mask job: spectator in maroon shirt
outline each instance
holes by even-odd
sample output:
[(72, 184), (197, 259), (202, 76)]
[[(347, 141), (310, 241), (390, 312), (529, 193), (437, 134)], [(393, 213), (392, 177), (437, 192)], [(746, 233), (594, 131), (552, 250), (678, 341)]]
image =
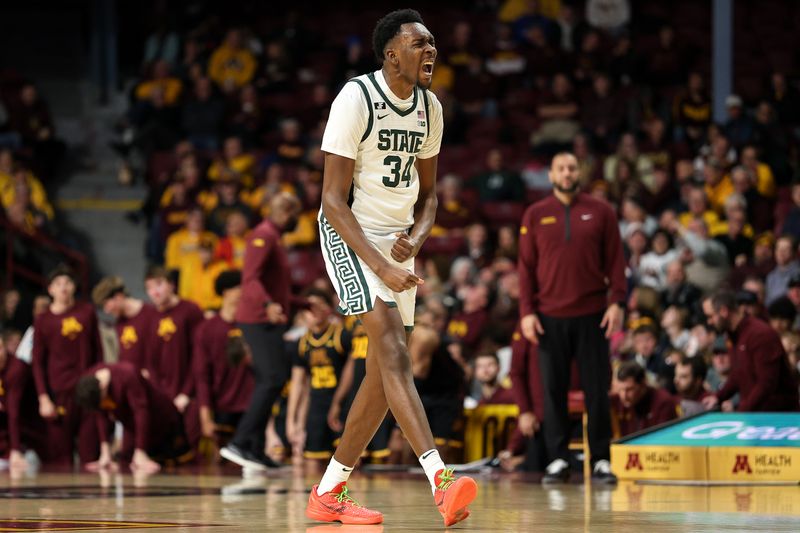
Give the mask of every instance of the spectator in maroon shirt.
[(252, 351), (255, 385), (249, 406), (239, 423), (233, 438), (229, 444), (220, 450), (220, 454), (225, 458), (240, 465), (262, 470), (277, 466), (265, 453), (265, 430), (271, 414), (272, 405), (277, 400), (290, 372), (290, 360), (284, 349), (283, 336), (290, 312), (291, 284), (287, 253), (281, 242), (281, 232), (294, 226), (301, 211), (301, 205), (297, 198), (287, 193), (280, 193), (271, 199), (269, 215), (250, 233), (245, 253), (242, 275), (242, 295), (235, 314), (235, 319)]
[[(116, 470), (117, 466), (112, 456), (109, 442), (111, 421), (119, 421), (124, 429), (124, 439), (122, 459), (130, 461), (131, 470), (135, 472), (154, 473), (160, 470), (160, 465), (150, 457), (173, 458), (179, 454), (181, 445), (185, 447), (180, 420), (180, 416), (168, 397), (149, 380), (144, 378), (137, 369), (127, 362), (112, 364), (99, 364), (82, 376), (76, 388), (76, 402), (85, 409), (95, 411), (95, 420), (101, 436), (101, 453), (98, 460), (86, 465), (90, 471)], [(126, 454), (125, 449), (133, 450)]]
[(542, 482), (555, 483), (569, 479), (569, 418), (567, 410), (567, 396), (572, 358), (577, 360), (589, 415), (589, 442), (594, 463), (593, 479), (603, 483), (616, 483), (609, 463), (611, 434), (608, 400), (609, 379), (611, 374), (608, 339), (621, 327), (626, 294), (625, 263), (616, 215), (609, 205), (578, 191), (578, 160), (571, 153), (559, 153), (552, 160), (549, 175), (554, 195), (532, 205), (523, 215), (519, 241), (520, 312), (522, 333), (531, 342), (539, 345), (539, 363), (541, 367), (546, 420), (544, 436), (551, 462)]
[(705, 389), (705, 381), (708, 369), (703, 356), (688, 357), (683, 354), (675, 366), (674, 383), (681, 409), (681, 416), (686, 417), (705, 411), (701, 401), (712, 393)]
[(149, 377), (149, 373), (145, 367), (148, 355), (154, 348), (153, 343), (156, 337), (156, 317), (158, 313), (154, 306), (136, 298), (129, 296), (122, 278), (115, 276), (110, 276), (102, 279), (93, 289), (92, 296), (93, 301), (98, 308), (115, 319), (115, 329), (117, 334), (119, 345), (118, 361), (131, 363), (136, 368), (142, 370), (145, 377)]
[(471, 351), (475, 350), (480, 342), (489, 319), (488, 307), (490, 296), (490, 289), (486, 284), (478, 283), (467, 288), (464, 293), (463, 308), (461, 312), (454, 315), (448, 324), (447, 333), (453, 340), (462, 344), (466, 350)]
[(179, 298), (175, 293), (175, 286), (168, 271), (162, 267), (156, 266), (149, 269), (145, 278), (145, 289), (156, 310), (153, 348), (145, 365), (154, 384), (171, 398), (175, 407), (183, 416), (184, 426), (189, 443), (193, 447), (199, 441), (200, 433), (199, 408), (193, 397), (195, 393), (195, 384), (192, 369), (192, 345), (195, 328), (203, 319), (203, 313), (196, 304)]
[(737, 306), (735, 294), (722, 290), (703, 301), (703, 309), (709, 323), (720, 333), (730, 334), (732, 345), (731, 352), (732, 366), (731, 373), (723, 386), (715, 395), (704, 399), (703, 403), (706, 408), (710, 409), (729, 399), (738, 392), (740, 399), (737, 410), (745, 412), (760, 411), (797, 411), (799, 407), (797, 382), (790, 368), (789, 362), (778, 334), (765, 323), (758, 319), (747, 315)]
[(665, 390), (649, 386), (646, 382), (644, 368), (634, 361), (629, 361), (622, 364), (617, 371), (617, 394), (612, 397), (612, 410), (616, 416), (619, 427), (620, 437), (639, 431), (673, 420), (678, 417), (678, 406), (674, 398)]
[(480, 398), (478, 400), (478, 405), (501, 404), (514, 404), (514, 396), (511, 390), (498, 381), (498, 376), (500, 369), (499, 359), (496, 353), (489, 351), (481, 351), (474, 361), (474, 378), (480, 384), (481, 390)]
[(222, 305), (219, 313), (201, 323), (195, 332), (194, 351), (195, 378), (200, 409), (201, 428), (204, 436), (210, 438), (216, 438), (223, 432), (231, 435), (249, 404), (254, 385), (254, 377), (248, 360), (251, 356), (242, 336), (242, 331), (236, 325), (234, 319), (241, 294), (241, 272), (237, 270), (230, 270), (220, 273), (215, 282), (215, 292), (222, 297)]
[(47, 311), (35, 318), (32, 358), (32, 366), (38, 397), (40, 415), (46, 420), (48, 440), (51, 444), (46, 461), (62, 465), (71, 463), (73, 456), (73, 440), (77, 435), (79, 442), (78, 452), (81, 462), (85, 464), (96, 459), (99, 452), (95, 425), (92, 418), (82, 411), (74, 402), (74, 389), (80, 376), (84, 371), (100, 361), (102, 354), (96, 311), (90, 303), (75, 301), (76, 287), (73, 272), (64, 266), (60, 266), (50, 273), (48, 288), (52, 301)]

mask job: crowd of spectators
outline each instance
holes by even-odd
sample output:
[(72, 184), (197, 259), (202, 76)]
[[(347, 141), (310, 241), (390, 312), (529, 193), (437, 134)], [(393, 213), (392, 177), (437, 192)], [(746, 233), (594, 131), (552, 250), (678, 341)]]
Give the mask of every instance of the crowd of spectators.
[[(524, 437), (534, 435), (543, 415), (536, 404), (536, 377), (520, 363), (536, 350), (515, 334), (518, 318), (517, 239), (524, 206), (549, 194), (546, 168), (553, 153), (567, 149), (578, 157), (583, 189), (615, 207), (626, 254), (629, 291), (625, 330), (611, 338), (615, 380), (612, 389), (617, 435), (701, 409), (703, 396), (721, 388), (732, 368), (727, 344), (705, 322), (702, 297), (723, 285), (738, 291), (743, 310), (769, 322), (780, 333), (794, 373), (800, 372), (800, 260), (800, 184), (795, 184), (800, 100), (789, 74), (776, 69), (746, 100), (733, 93), (726, 98), (727, 119), (713, 122), (707, 49), (668, 16), (657, 21), (625, 1), (507, 1), (498, 6), (488, 1), (461, 13), (443, 7), (423, 16), (437, 39), (438, 54), (432, 87), (445, 109), (445, 137), (439, 161), (439, 208), (436, 227), (417, 260), (417, 271), (426, 282), (418, 290), (418, 311), (425, 319), (411, 356), (439, 360), (457, 386), (447, 389), (452, 398), (468, 404), (517, 403), (521, 411), (520, 430)], [(264, 30), (256, 25), (223, 25), (214, 17), (195, 27), (157, 31), (147, 38), (140, 77), (130, 93), (131, 105), (119, 124), (117, 148), (123, 158), (120, 180), (146, 179), (150, 190), (143, 209), (130, 217), (148, 224), (147, 259), (177, 272), (176, 294), (212, 314), (224, 304), (214, 284), (222, 271), (241, 268), (248, 230), (270, 213), (270, 201), (283, 191), (296, 196), (304, 207), (296, 228), (282, 235), (292, 270), (293, 292), (331, 291), (320, 255), (316, 219), (320, 205), (323, 155), (319, 147), (331, 100), (349, 78), (378, 68), (363, 30), (350, 33), (327, 32), (293, 12)], [(50, 207), (33, 175), (7, 150), (0, 152), (0, 178), (11, 183), (11, 200), (1, 197), (9, 220), (46, 226)], [(0, 140), (48, 159), (52, 125), (32, 132), (28, 123), (17, 136), (1, 134)], [(463, 425), (456, 421), (438, 437), (458, 451)], [(313, 318), (306, 311), (294, 314), (295, 341)], [(431, 365), (414, 365), (422, 384)], [(736, 409), (736, 398), (721, 405), (723, 410)], [(342, 18), (330, 12), (330, 28)], [(510, 447), (521, 453), (518, 437)]]

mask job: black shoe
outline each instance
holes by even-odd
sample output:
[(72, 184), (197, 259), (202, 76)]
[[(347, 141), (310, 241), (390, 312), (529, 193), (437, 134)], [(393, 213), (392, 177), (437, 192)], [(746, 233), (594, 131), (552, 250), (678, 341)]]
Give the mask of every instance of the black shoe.
[(264, 471), (265, 470), (279, 467), (279, 465), (263, 454), (259, 455), (251, 452), (249, 450), (243, 449), (232, 443), (230, 443), (220, 450), (220, 455), (224, 458), (244, 468)]
[(594, 466), (591, 477), (593, 482), (605, 485), (616, 485), (618, 481), (617, 477), (611, 470), (609, 461), (605, 460), (599, 460)]
[(553, 484), (568, 483), (571, 474), (570, 470), (569, 463), (561, 459), (556, 459), (547, 466), (546, 472), (542, 479), (542, 484), (548, 485)]

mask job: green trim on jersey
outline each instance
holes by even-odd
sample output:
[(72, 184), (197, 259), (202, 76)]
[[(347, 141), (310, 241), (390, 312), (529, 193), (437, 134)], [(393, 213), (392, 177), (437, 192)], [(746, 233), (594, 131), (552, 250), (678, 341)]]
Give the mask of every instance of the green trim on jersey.
[(430, 134), (430, 120), (429, 105), (429, 101), (426, 89), (421, 89), (423, 96), (425, 110), (426, 120), (426, 126), (427, 130), (426, 141)]
[(396, 113), (400, 116), (403, 117), (407, 116), (415, 110), (417, 106), (417, 87), (415, 86), (413, 90), (414, 99), (411, 106), (406, 111), (402, 111), (392, 104), (391, 100), (386, 96), (375, 78), (374, 73), (369, 73), (367, 76), (373, 84), (378, 92), (384, 99), (387, 105)]
[(366, 86), (362, 81), (354, 78), (349, 81), (357, 83), (361, 89), (366, 99), (368, 112), (369, 113), (368, 124), (366, 130), (361, 139), (361, 142), (363, 142), (367, 139), (371, 132), (374, 123), (373, 116), (373, 108), (370, 96)]
[(338, 310), (343, 314), (354, 315), (365, 313), (373, 309), (370, 291), (356, 254), (341, 238), (322, 213), (320, 213), (319, 222), (323, 239), (321, 244), (330, 262), (333, 267), (341, 303)]

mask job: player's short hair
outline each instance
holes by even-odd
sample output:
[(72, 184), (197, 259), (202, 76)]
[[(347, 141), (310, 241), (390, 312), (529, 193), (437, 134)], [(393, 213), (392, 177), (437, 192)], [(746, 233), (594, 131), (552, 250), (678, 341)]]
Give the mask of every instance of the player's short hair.
[(125, 285), (123, 279), (118, 276), (106, 276), (92, 289), (92, 302), (98, 307), (102, 307), (106, 301), (120, 293), (125, 293), (126, 291)]
[(67, 265), (63, 263), (61, 263), (48, 273), (47, 279), (48, 285), (52, 283), (57, 277), (63, 276), (67, 276), (73, 283), (77, 283), (74, 271)]
[(658, 337), (658, 331), (653, 322), (647, 321), (648, 322), (642, 323), (635, 328), (632, 335), (649, 334), (657, 339)]
[(316, 287), (311, 287), (304, 292), (304, 296), (307, 298), (313, 297), (317, 297), (323, 300), (329, 307), (333, 307), (333, 298), (330, 292), (324, 290)]
[(153, 279), (162, 279), (174, 284), (176, 284), (176, 271), (168, 269), (161, 265), (152, 265), (147, 269), (144, 280), (147, 281)]
[(569, 151), (560, 151), (553, 155), (553, 156), (551, 160), (551, 167), (557, 158), (567, 156), (577, 159), (577, 158), (573, 152)]
[(75, 400), (78, 405), (83, 408), (93, 410), (99, 409), (101, 400), (101, 394), (99, 381), (94, 374), (90, 374), (81, 377), (78, 382), (75, 391)]
[(378, 62), (383, 62), (385, 48), (388, 42), (398, 34), (402, 25), (408, 23), (419, 23), (424, 25), (424, 22), (419, 12), (412, 9), (401, 9), (390, 12), (377, 21), (372, 37), (373, 45), (373, 49)]
[(227, 270), (220, 273), (214, 281), (214, 292), (221, 297), (224, 292), (242, 284), (242, 272), (239, 270)]
[(689, 357), (683, 353), (678, 363), (680, 366), (689, 366), (691, 370), (692, 378), (704, 381), (707, 375), (708, 367), (702, 356)]
[(625, 381), (629, 379), (633, 379), (635, 383), (642, 384), (645, 382), (645, 370), (637, 361), (628, 361), (621, 364), (617, 371), (617, 377), (618, 381)]
[(724, 307), (730, 310), (735, 310), (738, 306), (736, 297), (736, 293), (728, 289), (722, 289), (713, 294), (709, 299), (714, 310), (717, 311)]

